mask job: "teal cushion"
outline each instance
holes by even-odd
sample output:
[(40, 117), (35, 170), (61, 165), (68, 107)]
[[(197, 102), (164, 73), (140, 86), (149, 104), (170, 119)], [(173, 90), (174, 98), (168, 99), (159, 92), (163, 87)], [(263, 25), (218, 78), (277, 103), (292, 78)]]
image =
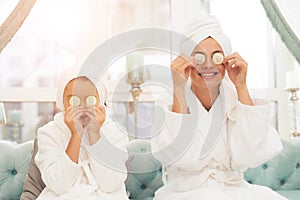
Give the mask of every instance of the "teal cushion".
[(275, 157), (269, 161), (255, 168), (248, 169), (244, 174), (246, 180), (251, 183), (267, 186), (275, 190), (300, 190), (300, 138), (295, 139), (291, 139), (283, 140), (283, 151)]
[(300, 198), (300, 190), (281, 190), (277, 191), (278, 193), (284, 196), (290, 200), (299, 200)]
[(22, 192), (25, 177), (27, 174), (30, 160), (32, 155), (33, 149), (33, 141), (29, 141), (21, 144), (18, 144), (14, 142), (0, 140), (0, 199), (11, 200), (19, 200)]
[(128, 172), (128, 176), (126, 182), (126, 188), (129, 194), (129, 199), (153, 199), (155, 191), (163, 185), (162, 178), (162, 167), (160, 162), (154, 158), (152, 154), (151, 155), (151, 151), (150, 140), (137, 139), (130, 142), (127, 149), (128, 149), (129, 157), (127, 164)]

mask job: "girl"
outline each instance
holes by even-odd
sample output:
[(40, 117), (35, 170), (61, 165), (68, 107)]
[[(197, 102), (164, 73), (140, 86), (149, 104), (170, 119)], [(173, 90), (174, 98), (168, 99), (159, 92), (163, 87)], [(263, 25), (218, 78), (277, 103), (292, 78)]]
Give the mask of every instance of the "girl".
[[(101, 200), (114, 199), (128, 199), (126, 194), (124, 182), (126, 178), (126, 171), (125, 162), (127, 158), (126, 148), (127, 140), (127, 136), (121, 132), (113, 122), (108, 119), (105, 113), (104, 101), (106, 96), (105, 89), (102, 84), (95, 84), (87, 76), (81, 75), (79, 77), (77, 71), (70, 69), (61, 76), (58, 87), (57, 104), (63, 111), (55, 115), (54, 120), (42, 127), (38, 131), (38, 151), (35, 158), (36, 163), (41, 172), (42, 178), (46, 186), (39, 196), (38, 200), (51, 199), (97, 199)], [(121, 155), (113, 155), (111, 149), (118, 149)], [(112, 165), (109, 159), (113, 159), (116, 165)]]

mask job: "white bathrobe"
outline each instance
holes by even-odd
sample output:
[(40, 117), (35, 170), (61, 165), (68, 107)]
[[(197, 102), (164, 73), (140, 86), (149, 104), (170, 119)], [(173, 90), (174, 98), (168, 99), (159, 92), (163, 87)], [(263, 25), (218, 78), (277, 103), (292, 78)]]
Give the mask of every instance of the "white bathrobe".
[[(255, 185), (248, 184), (243, 178), (243, 172), (249, 167), (255, 167), (270, 159), (276, 155), (282, 150), (282, 146), (280, 138), (277, 132), (270, 125), (270, 112), (271, 106), (267, 101), (261, 100), (253, 100), (255, 105), (251, 106), (244, 105), (237, 101), (236, 93), (228, 81), (224, 79), (220, 87), (220, 95), (208, 113), (190, 89), (190, 84), (187, 84), (185, 91), (187, 102), (190, 110), (190, 114), (180, 114), (169, 111), (166, 111), (166, 119), (165, 126), (159, 134), (152, 138), (151, 142), (153, 154), (156, 158), (162, 162), (164, 166), (164, 186), (157, 191), (155, 195), (155, 200), (180, 199), (188, 200), (195, 199), (224, 200), (269, 199), (267, 200), (285, 199), (269, 188)], [(219, 136), (208, 155), (204, 158), (200, 158), (200, 153), (211, 123), (215, 123), (213, 116), (222, 101), (224, 105), (224, 119), (220, 127)], [(180, 131), (187, 137), (178, 136)]]
[[(46, 186), (37, 200), (53, 200), (57, 199), (72, 200), (82, 200), (89, 199), (108, 200), (113, 199), (118, 200), (127, 199), (126, 191), (124, 182), (127, 176), (126, 171), (125, 162), (127, 158), (126, 145), (128, 141), (126, 135), (120, 131), (116, 124), (107, 119), (101, 128), (101, 137), (98, 142), (91, 146), (82, 144), (80, 151), (78, 164), (71, 161), (65, 151), (71, 137), (71, 133), (64, 121), (64, 116), (62, 112), (55, 115), (54, 120), (38, 130), (38, 151), (35, 158), (35, 161), (41, 172), (42, 178)], [(123, 152), (123, 155), (113, 155), (113, 151), (119, 152)]]

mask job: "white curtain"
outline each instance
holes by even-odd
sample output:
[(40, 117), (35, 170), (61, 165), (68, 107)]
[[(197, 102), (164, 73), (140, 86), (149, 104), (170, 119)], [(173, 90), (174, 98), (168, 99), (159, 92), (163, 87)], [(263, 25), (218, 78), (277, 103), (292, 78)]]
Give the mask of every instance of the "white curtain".
[(269, 18), (272, 24), (279, 34), (281, 38), (291, 52), (295, 57), (300, 65), (300, 24), (299, 22), (300, 18), (300, 14), (299, 10), (300, 6), (300, 1), (298, 0), (291, 1), (283, 0), (261, 0), (262, 5), (263, 5), (267, 15)]
[(276, 4), (277, 4), (280, 11), (282, 15), (291, 28), (298, 38), (300, 38), (300, 24), (299, 22), (300, 18), (300, 14), (299, 10), (300, 6), (300, 1), (298, 0), (289, 1), (285, 0), (275, 0)]

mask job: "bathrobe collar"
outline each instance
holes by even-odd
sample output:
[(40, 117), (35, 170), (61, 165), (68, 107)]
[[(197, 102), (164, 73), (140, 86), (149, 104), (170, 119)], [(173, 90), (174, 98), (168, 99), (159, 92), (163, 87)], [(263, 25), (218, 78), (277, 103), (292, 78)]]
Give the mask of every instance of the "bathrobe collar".
[[(235, 89), (233, 85), (227, 77), (225, 77), (222, 81), (220, 85), (220, 96), (225, 106), (224, 108), (225, 110), (225, 115), (233, 120), (235, 120), (235, 118), (232, 114), (232, 111), (235, 109), (237, 100), (237, 94)], [(190, 107), (190, 112), (193, 112), (193, 109), (198, 109), (205, 110), (205, 109), (201, 104), (196, 96), (192, 91), (191, 88), (191, 82), (189, 81), (186, 87), (187, 101), (189, 109)], [(200, 106), (200, 108), (195, 107), (195, 105), (194, 101), (196, 101), (200, 103), (196, 103)], [(193, 100), (188, 99), (190, 98), (193, 98)]]

